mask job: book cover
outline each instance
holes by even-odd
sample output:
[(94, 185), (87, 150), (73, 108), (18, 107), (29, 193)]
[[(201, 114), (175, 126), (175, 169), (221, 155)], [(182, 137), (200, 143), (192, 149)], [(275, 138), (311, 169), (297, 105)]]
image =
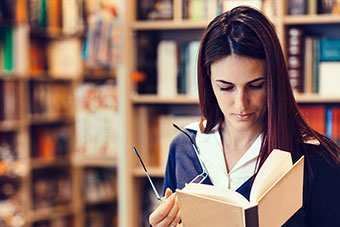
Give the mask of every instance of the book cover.
[(270, 154), (259, 171), (254, 181), (251, 191), (249, 201), (240, 194), (231, 190), (219, 188), (215, 186), (200, 184), (188, 184), (181, 190), (176, 190), (183, 224), (183, 226), (188, 227), (195, 226), (199, 227), (212, 226), (230, 226), (235, 227), (252, 226), (270, 227), (283, 225), (302, 205), (303, 183), (304, 157), (300, 158), (293, 166), (290, 153), (275, 149)]
[(161, 41), (158, 46), (157, 53), (157, 90), (157, 94), (162, 97), (173, 97), (177, 95), (177, 66), (178, 68), (177, 61), (177, 47), (175, 41)]
[(307, 1), (305, 0), (288, 0), (288, 15), (302, 15), (307, 13)]
[(319, 79), (319, 93), (320, 95), (333, 96), (340, 95), (339, 82), (340, 61), (336, 61), (338, 62), (320, 62), (320, 67), (319, 65), (320, 70)]
[(320, 61), (340, 61), (340, 39), (332, 38), (325, 38), (320, 40)]

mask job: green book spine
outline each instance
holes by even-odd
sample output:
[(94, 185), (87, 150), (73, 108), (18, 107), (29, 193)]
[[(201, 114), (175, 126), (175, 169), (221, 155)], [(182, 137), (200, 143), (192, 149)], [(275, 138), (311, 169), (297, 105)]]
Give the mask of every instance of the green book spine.
[(13, 32), (12, 28), (8, 27), (4, 28), (4, 43), (3, 47), (4, 55), (4, 72), (7, 74), (12, 72), (13, 68)]

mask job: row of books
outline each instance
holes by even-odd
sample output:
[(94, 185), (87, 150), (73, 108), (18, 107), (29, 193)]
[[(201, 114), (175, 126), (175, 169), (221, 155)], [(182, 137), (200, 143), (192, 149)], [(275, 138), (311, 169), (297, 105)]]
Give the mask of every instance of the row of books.
[(34, 227), (59, 227), (74, 226), (74, 221), (72, 216), (61, 216), (63, 217), (59, 217), (49, 220), (44, 220), (35, 222), (31, 225)]
[(117, 212), (113, 204), (105, 204), (98, 207), (95, 207), (87, 210), (86, 213), (85, 222), (85, 226), (90, 227), (111, 226), (118, 226), (118, 219)]
[(33, 209), (38, 210), (38, 209), (49, 208), (54, 207), (60, 205), (66, 205), (71, 203), (72, 199), (72, 184), (71, 177), (69, 171), (54, 169), (44, 169), (40, 170), (36, 170), (33, 174), (32, 186), (33, 204)]
[(2, 0), (0, 4), (0, 23), (19, 23), (23, 22), (27, 20), (27, 0)]
[(31, 128), (32, 134), (32, 140), (31, 145), (32, 143), (31, 158), (37, 158), (41, 160), (50, 161), (55, 159), (59, 157), (65, 157), (70, 154), (70, 137), (71, 135), (69, 127), (61, 125), (61, 126), (58, 125), (54, 126), (39, 126)]
[(0, 211), (1, 209), (0, 216), (0, 222), (1, 226), (24, 226), (25, 222), (25, 219), (22, 207), (16, 197), (10, 197), (12, 198), (0, 200)]
[(340, 39), (338, 38), (312, 37), (314, 36), (304, 35), (303, 30), (296, 28), (291, 28), (288, 30), (287, 53), (287, 60), (290, 80), (293, 90), (297, 92), (312, 93), (317, 93), (321, 95), (339, 95), (340, 93), (337, 84), (339, 83), (340, 79), (337, 73), (340, 68)]
[(117, 89), (115, 85), (111, 84), (97, 85), (89, 83), (79, 85), (76, 89), (76, 111), (75, 115), (76, 135), (76, 156), (81, 159), (84, 158), (115, 158), (117, 153), (118, 139), (119, 130), (118, 125)]
[[(182, 19), (199, 20), (210, 20), (219, 14), (223, 12), (231, 9), (237, 6), (246, 5), (254, 7), (264, 11), (267, 15), (271, 15), (273, 10), (272, 4), (271, 0), (209, 0), (182, 0)], [(145, 0), (141, 1), (138, 1), (138, 9), (137, 16), (139, 20), (146, 20), (169, 19), (173, 19), (173, 12), (174, 10), (173, 1), (169, 0)]]
[(264, 12), (267, 16), (271, 16), (273, 13), (273, 9), (272, 0), (182, 0), (182, 19), (199, 20), (210, 20), (221, 13), (232, 9), (237, 6), (244, 5), (251, 6), (260, 10)]
[(4, 180), (7, 176), (8, 177), (12, 179), (23, 176), (25, 173), (25, 167), (20, 153), (18, 153), (18, 144), (19, 142), (15, 133), (11, 132), (2, 132), (0, 135), (0, 177), (4, 177)]
[(312, 128), (320, 133), (325, 135), (332, 139), (340, 145), (340, 107), (335, 105), (335, 106), (329, 105), (331, 106), (321, 105), (300, 105), (300, 109), (303, 115)]
[(166, 164), (171, 141), (175, 138), (176, 135), (180, 133), (178, 130), (173, 127), (173, 123), (174, 123), (183, 129), (188, 125), (195, 122), (199, 121), (199, 116), (195, 115), (178, 115), (169, 114), (165, 115), (160, 115), (152, 119), (151, 126), (151, 136), (150, 136), (152, 140), (150, 144), (151, 144), (151, 155), (158, 158), (158, 160), (155, 160), (153, 164), (162, 168), (165, 169)]
[(196, 97), (198, 96), (197, 89), (197, 78), (196, 74), (197, 70), (197, 64), (198, 52), (200, 43), (198, 41), (194, 41), (187, 43), (178, 44), (174, 41), (161, 41), (158, 46), (157, 55), (157, 94), (162, 97), (173, 97), (179, 94), (185, 94)]
[(115, 13), (116, 11), (113, 6), (109, 9), (111, 10), (103, 8), (102, 10), (93, 12), (88, 15), (87, 20), (87, 27), (86, 38), (84, 43), (83, 54), (83, 58), (88, 69), (95, 69), (99, 68), (104, 69), (108, 69), (115, 68), (119, 62), (118, 61), (120, 53), (120, 26), (118, 20)]
[(30, 94), (31, 114), (36, 115), (36, 114), (51, 117), (55, 117), (64, 116), (70, 113), (70, 109), (69, 109), (71, 101), (70, 96), (72, 97), (71, 84), (65, 83), (44, 83), (36, 82), (32, 81), (30, 88)]
[(109, 169), (98, 168), (94, 169), (86, 169), (84, 176), (84, 188), (83, 186), (84, 201), (91, 203), (95, 203), (99, 201), (112, 201), (117, 195), (117, 180), (115, 172)]
[(10, 80), (1, 80), (0, 83), (0, 121), (8, 121), (15, 120), (19, 119), (20, 110), (19, 99), (19, 85), (18, 81)]
[(77, 33), (82, 32), (84, 28), (83, 15), (83, 5), (81, 1), (75, 0), (29, 0), (29, 5), (28, 9), (29, 13), (29, 19), (32, 29), (42, 29), (52, 33), (73, 34)]
[(28, 67), (28, 53), (29, 27), (25, 24), (21, 24), (16, 26), (10, 27), (12, 26), (0, 26), (0, 74), (7, 75), (23, 75), (27, 73)]
[(303, 15), (307, 14), (311, 15), (316, 14), (339, 14), (340, 12), (340, 4), (338, 1), (330, 0), (288, 0), (288, 15)]
[(29, 71), (32, 77), (40, 77), (48, 75), (53, 78), (58, 78), (75, 79), (81, 77), (83, 65), (81, 52), (82, 48), (82, 43), (80, 39), (76, 37), (73, 38), (49, 40), (50, 41), (46, 42), (40, 39), (32, 39), (30, 43), (29, 54)]

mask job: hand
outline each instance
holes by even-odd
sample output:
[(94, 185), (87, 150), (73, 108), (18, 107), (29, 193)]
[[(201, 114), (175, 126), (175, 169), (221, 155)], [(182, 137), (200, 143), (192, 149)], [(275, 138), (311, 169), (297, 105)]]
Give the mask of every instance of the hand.
[(155, 227), (176, 227), (180, 220), (180, 216), (177, 198), (172, 192), (169, 188), (166, 191), (165, 196), (163, 199), (162, 203), (153, 211), (149, 217), (149, 221), (152, 226)]

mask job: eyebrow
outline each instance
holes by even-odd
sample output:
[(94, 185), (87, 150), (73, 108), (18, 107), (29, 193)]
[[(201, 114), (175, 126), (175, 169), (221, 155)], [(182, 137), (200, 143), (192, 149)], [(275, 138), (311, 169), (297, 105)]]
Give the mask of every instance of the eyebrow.
[[(261, 78), (257, 78), (246, 83), (249, 84), (262, 80), (265, 80), (265, 78), (263, 77), (259, 77)], [(219, 82), (224, 84), (233, 85), (233, 83), (223, 80), (216, 80), (216, 82)]]

